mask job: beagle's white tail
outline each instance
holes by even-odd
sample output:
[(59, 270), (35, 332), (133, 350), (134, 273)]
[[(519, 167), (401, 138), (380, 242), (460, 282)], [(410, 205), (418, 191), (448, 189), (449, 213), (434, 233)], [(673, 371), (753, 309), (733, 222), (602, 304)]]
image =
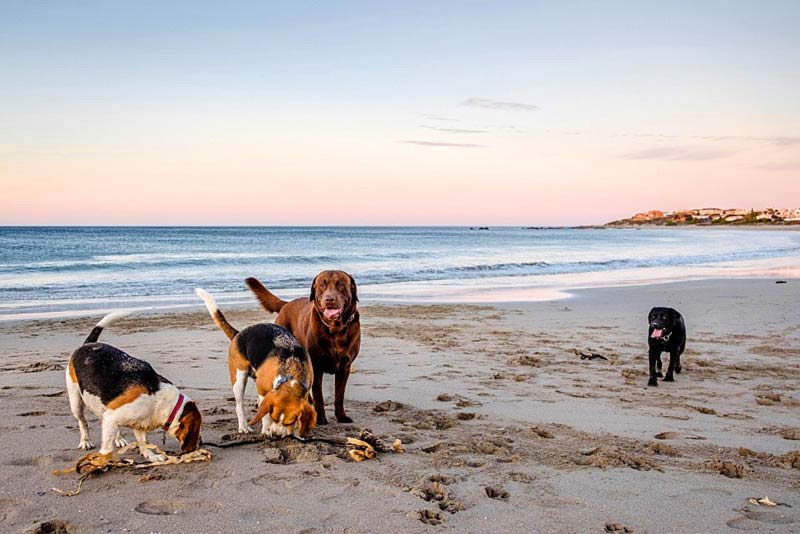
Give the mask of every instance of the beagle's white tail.
[(201, 288), (196, 288), (195, 292), (204, 302), (208, 311), (215, 323), (229, 339), (233, 339), (239, 332), (227, 320), (222, 312), (218, 307), (214, 298), (207, 292)]
[(85, 340), (84, 344), (96, 342), (102, 332), (107, 326), (130, 313), (129, 311), (126, 311), (122, 311), (112, 312), (103, 317), (92, 330)]

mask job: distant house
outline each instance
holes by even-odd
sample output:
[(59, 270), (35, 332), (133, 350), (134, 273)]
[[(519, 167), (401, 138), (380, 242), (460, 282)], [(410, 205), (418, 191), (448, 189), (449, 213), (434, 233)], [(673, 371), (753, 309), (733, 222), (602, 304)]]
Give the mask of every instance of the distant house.
[(723, 210), (719, 208), (703, 208), (698, 210), (697, 211), (697, 215), (710, 217), (715, 215), (718, 216), (723, 214)]
[(757, 221), (771, 221), (773, 218), (772, 214), (765, 212), (757, 215), (756, 218)]
[(745, 219), (743, 215), (728, 215), (724, 218), (726, 222), (737, 222)]
[(791, 208), (787, 209), (782, 209), (776, 210), (777, 214), (785, 221), (789, 221), (793, 222), (796, 221), (800, 221), (800, 208)]
[(631, 220), (638, 222), (650, 221), (664, 218), (665, 215), (664, 212), (657, 210), (650, 210), (652, 211), (638, 213), (633, 216)]

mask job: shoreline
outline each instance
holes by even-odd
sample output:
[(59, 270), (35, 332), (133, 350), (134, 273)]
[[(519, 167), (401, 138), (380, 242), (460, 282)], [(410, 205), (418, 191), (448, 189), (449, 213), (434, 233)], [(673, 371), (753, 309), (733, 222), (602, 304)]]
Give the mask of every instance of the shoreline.
[[(480, 297), (467, 297), (369, 298), (370, 286), (365, 286), (360, 290), (367, 297), (362, 297), (362, 305), (491, 305), (514, 304), (568, 300), (580, 292), (613, 288), (658, 286), (705, 281), (763, 280), (784, 281), (800, 279), (800, 267), (777, 267), (756, 271), (744, 271), (740, 274), (673, 277), (669, 278), (619, 280), (576, 285), (565, 287), (504, 287), (493, 288)], [(166, 295), (160, 298), (167, 300), (185, 300), (186, 302), (164, 305), (114, 306), (102, 306), (103, 301), (92, 304), (90, 308), (70, 310), (58, 310), (43, 312), (0, 313), (0, 324), (48, 320), (56, 321), (60, 320), (104, 315), (112, 311), (128, 311), (132, 314), (170, 314), (191, 313), (204, 308), (194, 295)], [(221, 305), (234, 309), (245, 309), (256, 303), (248, 290), (236, 293), (216, 293), (215, 297)], [(288, 300), (302, 296), (306, 289), (281, 290), (281, 295)], [(419, 284), (407, 281), (407, 285)], [(120, 297), (121, 302), (130, 302)], [(153, 297), (140, 297), (146, 300)]]

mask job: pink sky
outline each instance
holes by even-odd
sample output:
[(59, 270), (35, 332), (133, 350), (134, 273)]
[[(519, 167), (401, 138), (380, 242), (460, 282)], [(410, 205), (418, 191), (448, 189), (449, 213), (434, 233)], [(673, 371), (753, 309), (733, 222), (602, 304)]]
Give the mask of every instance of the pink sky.
[(579, 11), (558, 5), (508, 1), (505, 10), (473, 3), (457, 11), (423, 2), (405, 9), (320, 6), (312, 11), (289, 5), (225, 9), (200, 2), (189, 11), (174, 6), (154, 12), (126, 7), (81, 9), (61, 4), (19, 4), (0, 26), (5, 37), (0, 62), (0, 187), (0, 224), (295, 225), (551, 225), (601, 223), (643, 210), (697, 207), (800, 207), (800, 34), (792, 24), (800, 9), (790, 3), (765, 10), (756, 5), (730, 10), (666, 3), (653, 10), (585, 4)]

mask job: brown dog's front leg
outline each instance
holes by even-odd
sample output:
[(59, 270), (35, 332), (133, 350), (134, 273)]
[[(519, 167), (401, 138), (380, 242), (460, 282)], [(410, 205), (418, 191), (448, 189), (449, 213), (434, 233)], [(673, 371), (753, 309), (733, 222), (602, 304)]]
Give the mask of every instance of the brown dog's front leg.
[(335, 413), (338, 423), (352, 423), (353, 419), (346, 415), (344, 408), (344, 399), (346, 386), (350, 371), (350, 365), (349, 362), (345, 365), (341, 365), (336, 371), (335, 378)]
[(323, 373), (321, 372), (314, 372), (314, 381), (312, 387), (312, 392), (314, 407), (317, 413), (317, 425), (323, 425), (327, 424), (327, 419), (325, 415), (325, 411), (322, 387)]

